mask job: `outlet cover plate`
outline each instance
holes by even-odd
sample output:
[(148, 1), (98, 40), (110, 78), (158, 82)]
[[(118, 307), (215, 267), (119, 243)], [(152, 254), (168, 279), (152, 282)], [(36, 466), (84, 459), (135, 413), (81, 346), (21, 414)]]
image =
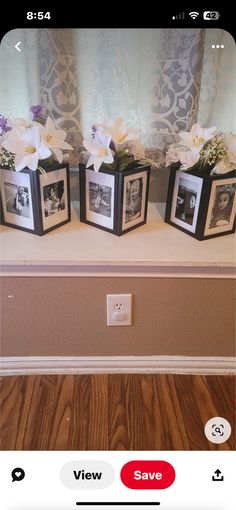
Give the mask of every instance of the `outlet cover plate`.
[(107, 326), (127, 326), (132, 325), (132, 294), (108, 294), (107, 297)]

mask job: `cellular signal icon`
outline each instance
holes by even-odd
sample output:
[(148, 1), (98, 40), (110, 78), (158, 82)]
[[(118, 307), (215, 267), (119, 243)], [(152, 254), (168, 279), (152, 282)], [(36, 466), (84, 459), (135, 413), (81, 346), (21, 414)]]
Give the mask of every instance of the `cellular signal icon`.
[(195, 20), (199, 15), (199, 13), (197, 12), (190, 12), (189, 15), (191, 18)]
[(185, 18), (185, 12), (181, 12), (183, 13), (180, 13), (176, 15), (172, 16), (172, 20), (184, 20)]

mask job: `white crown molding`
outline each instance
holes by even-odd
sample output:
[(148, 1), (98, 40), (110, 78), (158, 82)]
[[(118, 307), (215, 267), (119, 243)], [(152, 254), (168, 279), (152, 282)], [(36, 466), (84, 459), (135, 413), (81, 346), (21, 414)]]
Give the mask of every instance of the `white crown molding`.
[(24, 276), (37, 277), (96, 277), (109, 277), (160, 278), (200, 278), (235, 279), (236, 276), (234, 264), (228, 266), (222, 265), (208, 265), (203, 263), (194, 267), (192, 263), (175, 265), (171, 263), (161, 261), (157, 262), (150, 262), (130, 264), (124, 263), (117, 263), (110, 262), (109, 264), (101, 263), (87, 264), (89, 263), (71, 264), (59, 264), (54, 261), (50, 264), (46, 263), (40, 263), (36, 261), (29, 264), (24, 261), (23, 263), (6, 262), (2, 261), (0, 268), (0, 277)]
[(206, 357), (172, 356), (109, 356), (85, 357), (6, 357), (0, 358), (0, 376), (20, 375), (61, 374), (88, 374), (111, 373), (152, 373), (191, 374), (214, 374), (223, 375), (236, 374), (236, 357)]

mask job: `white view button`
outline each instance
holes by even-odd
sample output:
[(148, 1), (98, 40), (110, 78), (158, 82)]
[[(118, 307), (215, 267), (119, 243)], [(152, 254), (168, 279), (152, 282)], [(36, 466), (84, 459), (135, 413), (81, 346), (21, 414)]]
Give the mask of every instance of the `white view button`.
[(65, 464), (62, 468), (60, 474), (60, 478), (63, 484), (67, 487), (71, 489), (84, 489), (88, 490), (93, 489), (104, 489), (108, 487), (113, 483), (115, 476), (115, 472), (113, 466), (108, 463), (104, 461), (84, 461), (80, 460), (78, 461), (71, 461)]

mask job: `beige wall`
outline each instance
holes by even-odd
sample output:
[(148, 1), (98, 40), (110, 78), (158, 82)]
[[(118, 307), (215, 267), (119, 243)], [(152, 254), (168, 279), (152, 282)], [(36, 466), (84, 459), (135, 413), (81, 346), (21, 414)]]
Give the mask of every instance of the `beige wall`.
[[(76, 277), (72, 278), (6, 277), (2, 279), (1, 302), (2, 323), (1, 328), (1, 356), (55, 356), (144, 355), (232, 356), (235, 354), (234, 339), (234, 282), (231, 280), (191, 279), (125, 278)], [(133, 327), (106, 327), (106, 293), (133, 293)]]

